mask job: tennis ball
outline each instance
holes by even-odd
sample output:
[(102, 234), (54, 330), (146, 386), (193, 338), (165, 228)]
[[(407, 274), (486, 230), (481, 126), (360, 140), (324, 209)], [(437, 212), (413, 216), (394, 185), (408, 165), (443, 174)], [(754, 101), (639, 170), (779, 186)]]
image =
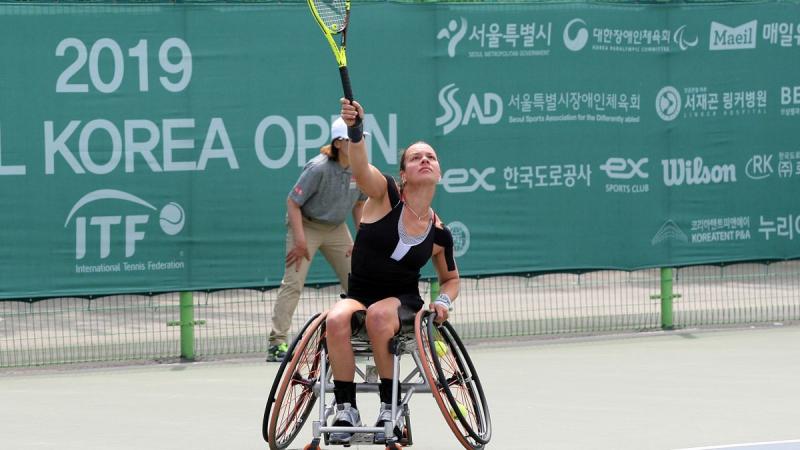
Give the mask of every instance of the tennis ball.
[(175, 235), (183, 229), (185, 222), (185, 213), (181, 206), (174, 202), (170, 202), (161, 209), (160, 214), (160, 225), (165, 234), (171, 235)]
[(448, 351), (447, 345), (444, 342), (436, 340), (434, 344), (437, 355), (440, 357), (444, 356)]
[[(468, 411), (466, 407), (466, 406), (459, 402), (457, 402), (457, 406), (463, 417), (467, 418), (468, 416)], [(450, 415), (453, 420), (458, 420), (458, 417), (454, 409), (450, 408), (449, 411)]]

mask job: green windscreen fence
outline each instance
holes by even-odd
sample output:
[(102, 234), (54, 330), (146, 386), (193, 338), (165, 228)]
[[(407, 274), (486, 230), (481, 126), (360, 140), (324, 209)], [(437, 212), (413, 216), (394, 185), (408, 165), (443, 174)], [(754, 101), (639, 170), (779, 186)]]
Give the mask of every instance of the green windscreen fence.
[[(438, 150), (444, 172), (433, 207), (453, 231), (460, 271), (464, 276), (585, 269), (636, 269), (733, 261), (800, 258), (800, 7), (797, 2), (763, 2), (755, 4), (657, 4), (533, 3), (450, 4), (354, 3), (347, 55), (355, 96), (365, 105), (368, 152), (375, 166), (396, 175), (398, 151), (415, 140), (427, 140)], [(333, 57), (304, 4), (68, 4), (0, 3), (0, 299), (151, 291), (155, 292), (277, 285), (283, 273), (285, 198), (304, 165), (329, 139), (329, 124), (336, 115), (341, 88)], [(335, 278), (323, 264), (317, 264), (308, 281), (329, 282)]]

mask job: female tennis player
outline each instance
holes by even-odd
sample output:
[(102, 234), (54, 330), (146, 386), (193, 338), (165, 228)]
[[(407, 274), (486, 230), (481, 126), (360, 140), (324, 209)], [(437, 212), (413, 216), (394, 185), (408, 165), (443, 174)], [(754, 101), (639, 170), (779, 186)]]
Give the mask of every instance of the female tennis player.
[[(380, 396), (381, 404), (376, 427), (391, 419), (393, 364), (388, 342), (400, 329), (398, 309), (402, 304), (416, 312), (424, 306), (418, 287), (421, 269), (431, 258), (439, 278), (441, 293), (429, 307), (437, 312), (437, 322), (446, 320), (459, 291), (460, 280), (453, 255), (453, 238), (431, 207), (441, 172), (436, 151), (425, 142), (417, 142), (405, 149), (401, 156), (399, 176), (401, 181), (399, 187), (393, 177), (384, 174), (368, 162), (363, 135), (364, 110), (358, 102), (341, 99), (341, 116), (348, 126), (351, 169), (359, 188), (368, 198), (363, 208), (362, 219), (354, 244), (347, 296), (335, 304), (327, 315), (327, 345), (332, 368), (337, 409), (333, 426), (362, 426), (356, 402), (354, 377), (355, 363), (351, 343), (351, 317), (355, 311), (366, 310), (366, 325), (380, 379)], [(346, 443), (352, 438), (352, 433), (331, 433), (331, 440)], [(382, 440), (384, 436), (376, 436), (376, 441)]]

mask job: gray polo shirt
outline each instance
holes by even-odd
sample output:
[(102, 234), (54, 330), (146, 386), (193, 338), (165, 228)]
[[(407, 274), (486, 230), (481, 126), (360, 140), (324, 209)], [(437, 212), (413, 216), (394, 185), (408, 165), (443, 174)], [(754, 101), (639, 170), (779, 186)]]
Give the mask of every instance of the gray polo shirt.
[(345, 169), (338, 162), (330, 160), (325, 154), (320, 154), (307, 163), (296, 184), (289, 194), (289, 198), (299, 205), (304, 216), (314, 221), (319, 221), (332, 224), (342, 224), (346, 219), (356, 202), (366, 200), (366, 196), (358, 189), (349, 167)]

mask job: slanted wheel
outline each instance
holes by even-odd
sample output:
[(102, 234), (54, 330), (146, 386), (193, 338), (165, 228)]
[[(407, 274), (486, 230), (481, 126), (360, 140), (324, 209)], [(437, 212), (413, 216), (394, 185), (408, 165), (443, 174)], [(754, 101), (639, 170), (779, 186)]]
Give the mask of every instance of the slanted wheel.
[(314, 316), (307, 322), (290, 347), (278, 371), (269, 396), (262, 425), (262, 434), (272, 450), (282, 450), (287, 448), (302, 428), (314, 406), (316, 397), (313, 389), (318, 380), (321, 363), (320, 359), (325, 337), (325, 320), (327, 312)]
[(297, 346), (304, 336), (309, 327), (320, 314), (315, 314), (307, 320), (291, 343), (283, 360), (280, 365), (272, 384), (266, 405), (264, 415), (262, 421), (262, 436), (265, 441), (269, 443), (269, 420), (271, 409), (275, 401), (275, 397), (282, 380), (287, 366), (291, 360)]
[(462, 342), (449, 322), (435, 324), (435, 313), (425, 309), (417, 314), (415, 326), (416, 340), (426, 378), (429, 382), (434, 397), (448, 425), (463, 446), (470, 450), (483, 448), (491, 439), (491, 422), (488, 407), (480, 381), (474, 366)]

